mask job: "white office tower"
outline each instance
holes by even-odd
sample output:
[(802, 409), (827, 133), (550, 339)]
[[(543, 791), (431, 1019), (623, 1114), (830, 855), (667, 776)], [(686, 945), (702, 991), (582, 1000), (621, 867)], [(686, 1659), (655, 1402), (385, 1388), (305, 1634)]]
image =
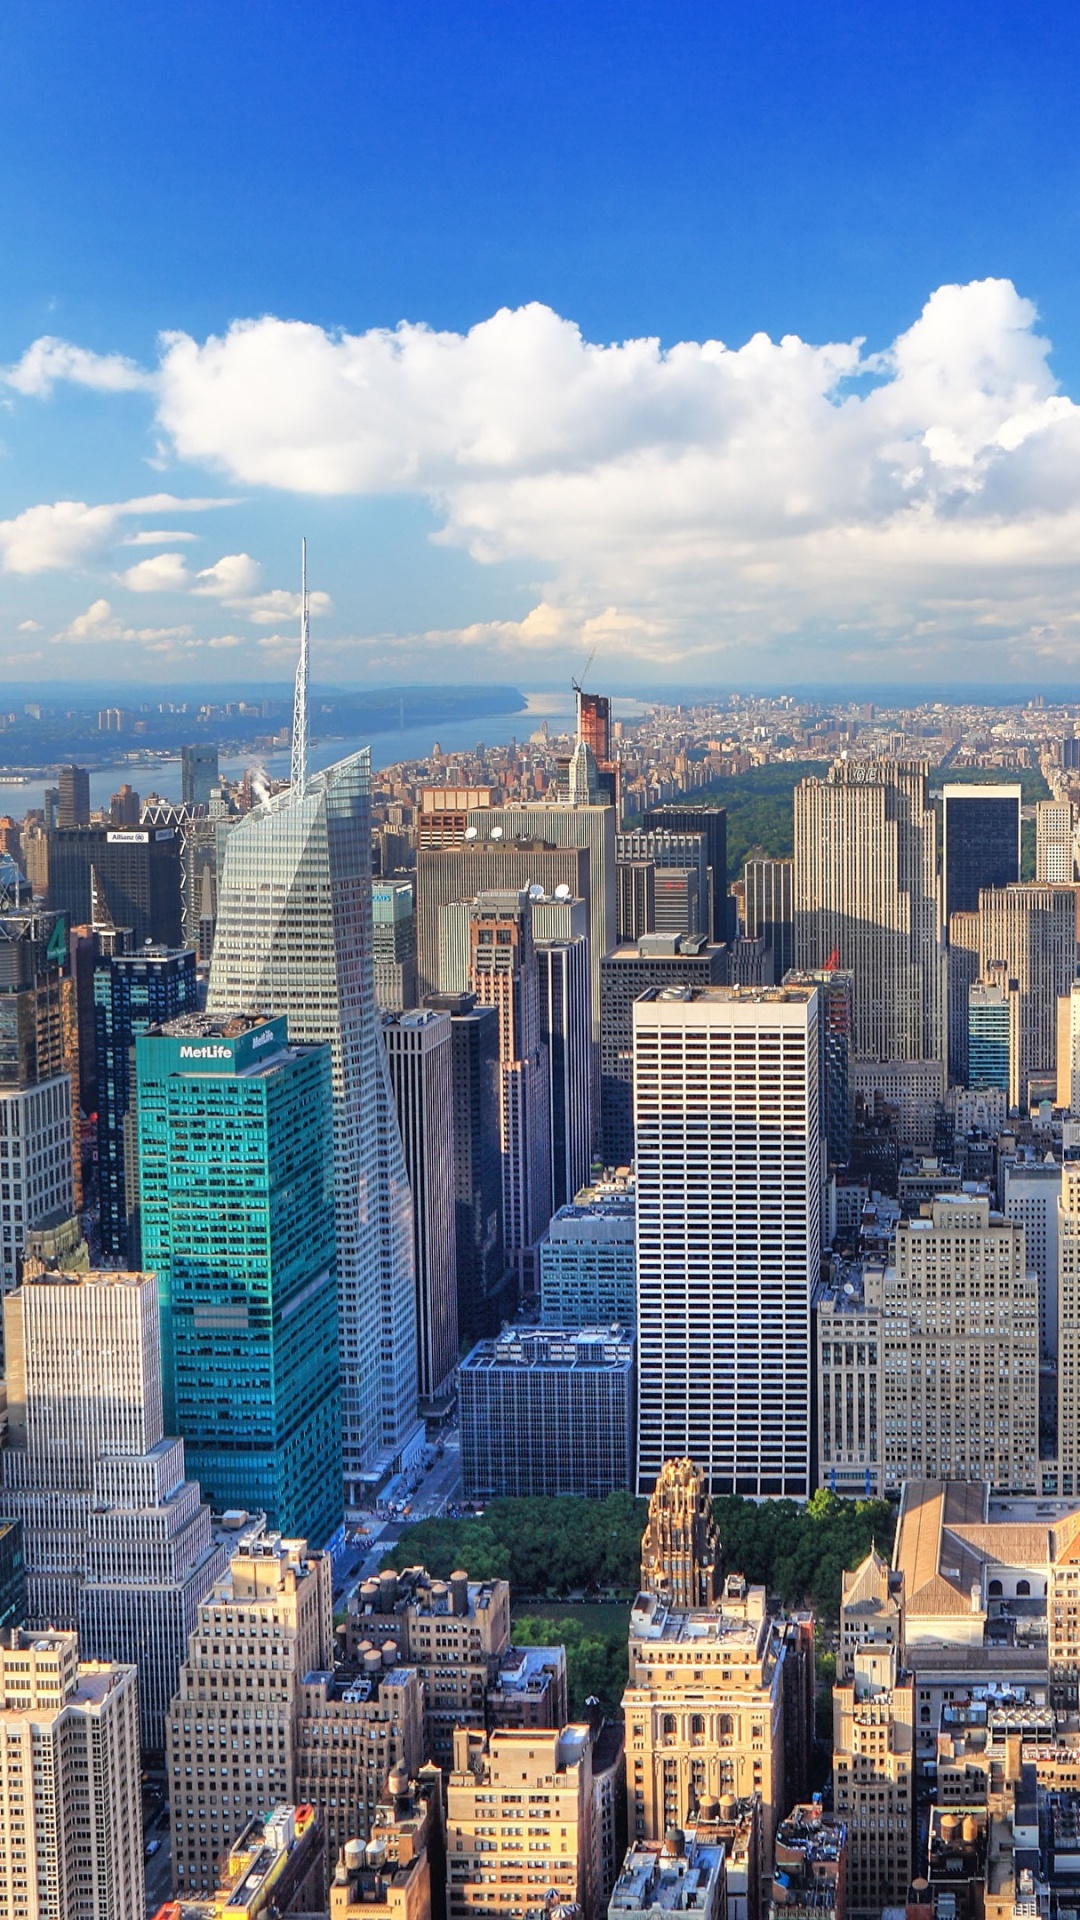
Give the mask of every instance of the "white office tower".
[(14, 1628), (0, 1635), (0, 1920), (143, 1920), (145, 1910), (136, 1671), (131, 1666), (80, 1662), (77, 1635), (69, 1631), (29, 1632)]
[(30, 1625), (76, 1628), (85, 1657), (137, 1666), (142, 1745), (149, 1751), (163, 1749), (165, 1716), (201, 1599), (226, 1563), (224, 1549), (216, 1545), (198, 1484), (185, 1479), (184, 1441), (164, 1436), (158, 1303), (155, 1276), (135, 1273), (29, 1271), (21, 1288), (3, 1302), (7, 1356), (8, 1446), (0, 1454), (0, 1512), (23, 1521)]
[(881, 760), (837, 762), (823, 779), (805, 779), (795, 790), (794, 825), (795, 966), (801, 970), (835, 966), (853, 972), (852, 1057), (877, 1061), (946, 1060), (946, 976), (938, 900), (935, 813), (928, 794), (926, 762)]
[(423, 1009), (384, 1018), (383, 1031), (402, 1142), (413, 1196), (419, 1391), (423, 1401), (435, 1402), (448, 1393), (458, 1358), (457, 1267), (453, 1153), (452, 1022), (449, 1013)]
[(218, 896), (218, 918), (207, 1005), (209, 1013), (245, 1012), (287, 1016), (292, 1042), (331, 1044), (334, 1094), (335, 1204), (341, 1348), (345, 1498), (348, 1509), (360, 1504), (389, 1465), (409, 1458), (423, 1443), (423, 1426), (417, 1420), (416, 1316), (411, 1200), (374, 993), (369, 751), (364, 749), (322, 772), (308, 775), (297, 749), (304, 728), (295, 724), (293, 782), (234, 825), (227, 840)]
[(633, 1006), (635, 1123), (637, 1143), (637, 1272), (639, 1349), (638, 1492), (649, 1493), (667, 1459), (691, 1457), (703, 1472), (710, 1493), (805, 1496), (810, 1490), (810, 1301), (820, 1257), (819, 993), (814, 986), (724, 987), (649, 989)]
[(1080, 978), (1071, 983), (1068, 993), (1059, 997), (1057, 1025), (1056, 1104), (1066, 1109), (1076, 1118), (1080, 1118)]
[(1049, 800), (1037, 803), (1035, 810), (1036, 838), (1036, 860), (1035, 879), (1037, 884), (1071, 885), (1076, 874), (1075, 837), (1075, 809), (1069, 800)]

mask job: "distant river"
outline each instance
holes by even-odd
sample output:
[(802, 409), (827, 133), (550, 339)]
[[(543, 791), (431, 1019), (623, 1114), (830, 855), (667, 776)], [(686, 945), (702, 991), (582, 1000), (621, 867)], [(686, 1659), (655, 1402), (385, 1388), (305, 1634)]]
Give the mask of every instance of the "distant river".
[[(308, 761), (315, 772), (370, 744), (375, 769), (429, 755), (436, 740), (445, 751), (471, 748), (481, 741), (488, 745), (507, 744), (512, 738), (523, 740), (547, 717), (553, 732), (571, 727), (574, 711), (569, 699), (551, 693), (527, 695), (528, 708), (515, 714), (482, 716), (321, 742), (311, 748)], [(90, 770), (91, 807), (107, 806), (111, 796), (125, 780), (142, 796), (154, 792), (166, 800), (181, 800), (181, 761), (176, 757), (135, 765), (120, 763)], [(0, 782), (0, 813), (20, 818), (31, 808), (43, 808), (45, 788), (55, 782), (32, 780), (23, 785)], [(261, 765), (272, 777), (288, 777), (290, 756), (285, 752), (267, 755), (252, 751), (231, 758), (221, 757), (221, 771), (230, 779), (238, 779), (248, 766)], [(618, 707), (640, 712), (637, 701), (618, 702)]]

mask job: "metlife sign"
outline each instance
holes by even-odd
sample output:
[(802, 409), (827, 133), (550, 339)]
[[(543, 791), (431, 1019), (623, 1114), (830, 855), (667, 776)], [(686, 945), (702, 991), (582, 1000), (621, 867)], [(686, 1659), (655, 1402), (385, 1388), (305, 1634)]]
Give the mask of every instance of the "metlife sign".
[(249, 1071), (264, 1059), (272, 1059), (288, 1046), (286, 1016), (278, 1016), (246, 1032), (230, 1037), (213, 1034), (185, 1037), (174, 1035), (153, 1036), (156, 1049), (167, 1049), (168, 1071), (186, 1074), (227, 1075), (231, 1077)]

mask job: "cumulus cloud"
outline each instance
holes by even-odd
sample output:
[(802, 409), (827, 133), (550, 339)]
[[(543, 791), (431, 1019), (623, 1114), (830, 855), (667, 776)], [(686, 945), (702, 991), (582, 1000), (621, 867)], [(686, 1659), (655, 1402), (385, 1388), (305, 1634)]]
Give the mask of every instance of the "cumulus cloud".
[[(192, 572), (184, 553), (164, 552), (135, 563), (118, 576), (119, 583), (134, 593), (164, 592), (183, 593), (215, 600), (232, 611), (241, 613), (255, 625), (273, 625), (283, 618), (300, 614), (300, 595), (281, 588), (258, 592), (263, 572), (258, 562), (247, 553), (225, 555), (208, 568)], [(332, 601), (326, 592), (309, 593), (310, 611), (316, 616), (331, 609)]]
[(109, 393), (153, 388), (153, 376), (124, 356), (117, 354), (100, 355), (51, 336), (44, 336), (33, 342), (15, 366), (0, 370), (0, 382), (23, 395), (45, 398), (62, 381)]
[[(175, 454), (246, 485), (322, 495), (418, 494), (436, 506), (440, 541), (465, 548), (478, 563), (511, 562), (542, 583), (527, 617), (419, 635), (422, 644), (544, 654), (578, 647), (587, 639), (658, 667), (727, 654), (750, 643), (761, 654), (804, 632), (856, 659), (887, 641), (899, 661), (940, 663), (943, 637), (981, 648), (1021, 635), (1052, 659), (1075, 647), (1080, 523), (1080, 409), (1057, 389), (1034, 307), (1006, 280), (939, 287), (910, 327), (880, 352), (855, 339), (818, 345), (759, 334), (735, 349), (719, 341), (589, 343), (572, 322), (537, 304), (497, 313), (461, 335), (410, 324), (353, 335), (271, 317), (236, 323), (220, 337), (165, 336), (153, 381), (157, 428)], [(274, 628), (295, 613), (296, 596), (221, 574), (239, 555), (194, 575), (176, 552), (136, 565), (126, 579), (165, 561), (189, 587)], [(123, 369), (50, 340), (34, 346), (15, 370), (26, 393), (45, 391), (53, 379), (123, 385)], [(45, 535), (23, 517), (0, 525), (0, 558), (37, 553)], [(59, 519), (49, 538), (78, 552), (93, 529)]]
[(174, 508), (196, 513), (234, 504), (228, 499), (196, 498), (184, 500), (168, 494), (160, 494), (93, 506), (81, 501), (64, 500), (32, 506), (11, 519), (0, 521), (0, 567), (7, 572), (26, 575), (70, 569), (92, 563), (118, 538), (125, 518)]

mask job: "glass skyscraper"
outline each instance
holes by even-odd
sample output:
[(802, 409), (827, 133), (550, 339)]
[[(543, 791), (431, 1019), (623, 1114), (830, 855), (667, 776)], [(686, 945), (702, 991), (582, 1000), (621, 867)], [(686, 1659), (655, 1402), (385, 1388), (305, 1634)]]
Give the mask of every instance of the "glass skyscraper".
[(188, 1014), (138, 1038), (136, 1045), (142, 1246), (148, 1269), (157, 1272), (162, 1324), (166, 1425), (185, 1439), (189, 1469), (217, 1509), (265, 1509), (272, 1525), (287, 1535), (329, 1542), (342, 1520), (342, 1489), (336, 1471), (340, 1424), (340, 1381), (334, 1239), (331, 1068), (328, 1046), (290, 1046), (286, 1020)]
[(992, 785), (973, 783), (947, 783), (943, 788), (943, 835), (942, 884), (945, 925), (954, 912), (973, 912), (979, 909), (980, 889), (1004, 887), (1020, 880), (1020, 838), (1022, 789), (1019, 783)]
[(137, 1194), (128, 1194), (125, 1152), (125, 1123), (131, 1103), (131, 1048), (139, 1032), (198, 1008), (195, 952), (186, 949), (142, 948), (138, 952), (115, 956), (96, 968), (93, 978), (94, 1017), (98, 1081), (97, 1136), (101, 1243), (106, 1259), (139, 1265), (138, 1245), (129, 1243), (129, 1215), (136, 1208)]
[(423, 1428), (417, 1417), (417, 1353), (411, 1201), (374, 995), (369, 792), (370, 757), (366, 749), (277, 793), (232, 827), (226, 845), (207, 1007), (218, 1016), (240, 1009), (288, 1017), (290, 1037), (297, 1043), (329, 1042), (333, 1067), (337, 1251), (342, 1378), (341, 1433), (347, 1506), (370, 1499), (376, 1479), (422, 1444)]

